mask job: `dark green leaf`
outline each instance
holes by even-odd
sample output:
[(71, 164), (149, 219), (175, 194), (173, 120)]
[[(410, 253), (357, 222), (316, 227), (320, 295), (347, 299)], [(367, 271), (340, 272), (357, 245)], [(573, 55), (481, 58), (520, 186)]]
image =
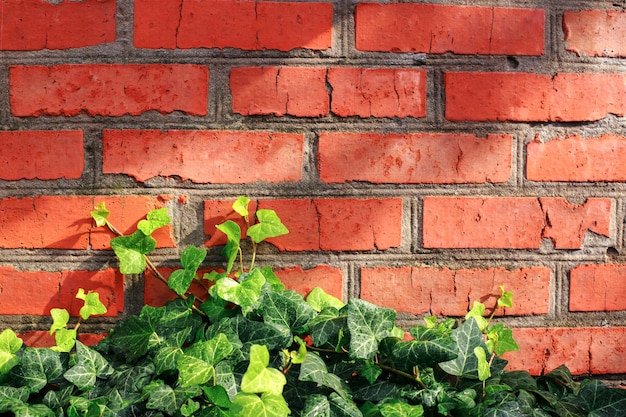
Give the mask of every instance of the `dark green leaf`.
[(90, 390), (95, 384), (97, 378), (107, 378), (113, 371), (106, 360), (101, 354), (77, 341), (76, 344), (76, 364), (64, 373), (64, 377), (79, 388), (83, 390)]
[(192, 282), (196, 274), (194, 271), (184, 269), (180, 269), (172, 272), (168, 279), (168, 287), (172, 290), (179, 295), (183, 295), (187, 293)]
[(25, 348), (22, 354), (22, 358), (19, 366), (15, 368), (13, 378), (19, 385), (28, 387), (33, 393), (41, 391), (48, 383), (55, 382), (61, 378), (65, 369), (61, 353), (55, 351), (51, 349), (41, 348)]
[(302, 296), (294, 291), (285, 291), (279, 292), (271, 291), (264, 296), (261, 304), (259, 307), (265, 323), (283, 327), (290, 330), (293, 334), (299, 334), (307, 332), (308, 330), (306, 325), (315, 314), (313, 310), (304, 300)]
[(307, 397), (305, 405), (303, 410), (300, 417), (331, 417), (330, 404), (327, 397), (323, 395), (318, 394), (314, 394)]
[(377, 353), (379, 344), (381, 340), (391, 335), (393, 329), (396, 316), (396, 312), (391, 309), (382, 308), (361, 299), (351, 298), (348, 303), (347, 310), (348, 315), (347, 322), (351, 337), (350, 342), (350, 354), (352, 358), (370, 359)]
[(342, 397), (347, 399), (351, 398), (349, 387), (343, 380), (336, 375), (329, 372), (324, 360), (315, 352), (308, 352), (306, 357), (300, 368), (299, 381), (308, 381), (317, 383), (319, 386), (323, 386), (331, 389), (338, 393)]
[(589, 413), (588, 417), (613, 417), (624, 416), (626, 413), (626, 391), (619, 389), (606, 387), (601, 381), (593, 380), (589, 380), (582, 384), (580, 392), (580, 398), (583, 408)]
[(456, 358), (458, 354), (455, 340), (450, 337), (442, 337), (437, 339), (427, 340), (413, 340), (397, 343), (393, 348), (392, 354), (397, 360), (410, 366), (419, 365), (419, 364), (434, 365), (438, 363), (448, 361)]
[(483, 348), (486, 352), (487, 349), (477, 322), (472, 316), (463, 323), (463, 324), (453, 331), (452, 337), (457, 344), (458, 352), (458, 357), (452, 360), (438, 364), (444, 371), (452, 375), (473, 379), (478, 379), (478, 360), (474, 352), (475, 347)]

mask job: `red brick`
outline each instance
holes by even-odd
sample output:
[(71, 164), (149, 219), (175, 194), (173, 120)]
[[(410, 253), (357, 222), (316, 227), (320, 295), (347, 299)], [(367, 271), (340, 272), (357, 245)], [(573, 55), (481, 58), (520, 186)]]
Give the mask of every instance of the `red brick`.
[(2, 151), (0, 155), (0, 178), (6, 180), (32, 179), (49, 180), (64, 178), (69, 179), (81, 178), (84, 169), (83, 132), (78, 130), (70, 131), (0, 131), (0, 147)]
[(310, 269), (304, 269), (298, 266), (278, 269), (275, 272), (285, 285), (286, 289), (293, 290), (305, 296), (309, 294), (313, 288), (318, 287), (322, 288), (325, 292), (337, 298), (342, 299), (343, 293), (343, 276), (340, 269), (326, 265), (319, 265)]
[(206, 115), (208, 105), (208, 71), (206, 67), (197, 65), (174, 64), (170, 65), (162, 64), (104, 64), (80, 65), (35, 66), (14, 66), (10, 68), (10, 97), (12, 114), (16, 116), (37, 116), (41, 115), (72, 116), (82, 113), (107, 116), (136, 115), (153, 110), (163, 113), (178, 111), (193, 115)]
[[(51, 347), (56, 345), (55, 336), (50, 334), (49, 331), (28, 331), (19, 333), (18, 335), (23, 341), (25, 346), (36, 348), (42, 348)], [(107, 336), (104, 334), (99, 334), (83, 333), (79, 330), (77, 337), (80, 342), (88, 346), (94, 346)]]
[(527, 157), (526, 170), (528, 179), (532, 181), (598, 182), (621, 182), (626, 181), (626, 168), (623, 163), (626, 158), (626, 137), (611, 134), (607, 134), (596, 138), (582, 138), (577, 135), (572, 135), (560, 140), (551, 140), (544, 143), (537, 137), (527, 145), (526, 151)]
[(447, 268), (419, 267), (377, 267), (361, 269), (361, 290), (360, 297), (381, 306), (416, 315), (427, 313), (434, 315), (464, 316), (471, 308), (475, 300), (485, 304), (490, 314), (500, 294), (500, 285), (504, 285), (506, 290), (514, 293), (514, 309), (498, 309), (495, 315), (528, 315), (549, 314), (550, 269), (540, 267), (509, 270), (502, 268), (452, 270)]
[(38, 0), (4, 0), (2, 6), (0, 32), (0, 50), (31, 50), (76, 48), (96, 45), (115, 41), (116, 31), (115, 23), (116, 4), (115, 0), (87, 0), (79, 2), (58, 2), (59, 4)]
[[(110, 249), (109, 242), (114, 235), (102, 226), (92, 230), (92, 221), (90, 213), (96, 204), (104, 201), (111, 212), (109, 220), (124, 233), (132, 233), (136, 228), (137, 222), (145, 217), (149, 210), (163, 206), (157, 198), (145, 196), (108, 196), (104, 197), (82, 196), (39, 196), (30, 198), (8, 197), (0, 200), (0, 248), (17, 248), (34, 249), (41, 248), (64, 249)], [(153, 233), (160, 247), (173, 245), (171, 225)]]
[(302, 176), (303, 152), (304, 135), (272, 132), (233, 131), (149, 130), (104, 130), (103, 135), (103, 174), (120, 173), (130, 175), (142, 182), (157, 176), (177, 176), (183, 181), (188, 179), (196, 183), (249, 183), (261, 181), (276, 183), (301, 180)]
[(161, 1), (157, 9), (151, 0), (136, 0), (135, 5), (135, 46), (142, 48), (178, 48), (182, 49), (199, 48), (237, 48), (247, 50), (258, 50), (273, 49), (284, 51), (300, 48), (323, 50), (331, 47), (333, 5), (329, 2), (271, 2), (243, 0), (235, 1), (169, 0)]
[(486, 139), (469, 134), (426, 134), (422, 133), (404, 134), (348, 133), (321, 133), (319, 137), (318, 162), (321, 180), (328, 183), (337, 183), (355, 181), (364, 181), (372, 183), (490, 183), (505, 182), (511, 177), (512, 135), (488, 135)]
[(567, 366), (574, 375), (589, 374), (618, 374), (626, 371), (626, 350), (623, 345), (623, 341), (626, 334), (626, 327), (601, 328), (581, 327), (579, 328), (525, 328), (513, 329), (513, 335), (520, 347), (520, 351), (507, 353), (504, 357), (509, 361), (509, 368), (529, 371), (532, 375), (540, 375), (549, 372), (563, 364)]
[(599, 264), (578, 265), (570, 271), (569, 311), (615, 311), (626, 310), (626, 265), (620, 264), (599, 265)]
[(453, 121), (547, 121), (562, 122), (599, 120), (611, 113), (622, 117), (626, 110), (626, 74), (604, 73), (568, 73), (552, 75), (524, 73), (512, 73), (457, 72), (444, 74), (446, 94), (446, 119)]
[[(157, 278), (151, 270), (147, 269), (144, 276), (144, 304), (156, 307), (165, 305), (168, 302), (177, 298), (177, 294), (164, 283)], [(194, 280), (190, 287), (190, 291), (201, 300), (205, 300), (207, 297), (207, 291), (198, 281)], [(167, 280), (175, 269), (161, 267), (157, 269)], [(206, 271), (199, 270), (198, 275), (201, 279)], [(210, 283), (205, 280), (204, 284), (208, 285)]]
[(448, 5), (398, 3), (391, 4), (361, 3), (356, 6), (356, 49), (367, 51), (398, 52), (421, 52), (439, 54), (451, 52), (457, 54), (474, 54), (543, 55), (544, 49), (545, 13), (543, 9), (456, 6)]
[(15, 315), (31, 315), (48, 316), (51, 308), (63, 308), (68, 310), (71, 316), (78, 316), (80, 308), (84, 305), (82, 301), (75, 298), (79, 288), (83, 288), (86, 292), (91, 291), (98, 292), (100, 300), (108, 309), (105, 315), (115, 317), (124, 310), (124, 286), (123, 277), (116, 269), (108, 269), (101, 271), (87, 271), (83, 270), (51, 272), (39, 271), (21, 271), (8, 266), (0, 267), (0, 285), (2, 289), (0, 293), (0, 314)]
[[(126, 235), (132, 234), (137, 228), (138, 222), (144, 219), (147, 213), (152, 210), (165, 207), (165, 203), (170, 196), (151, 197), (153, 196), (141, 195), (143, 196), (103, 196), (89, 197), (91, 207), (87, 214), (88, 217), (93, 207), (101, 202), (105, 202), (106, 207), (110, 212), (108, 219), (116, 228)], [(109, 243), (111, 238), (115, 236), (105, 227), (96, 227), (91, 230), (89, 237), (90, 241), (90, 247), (93, 249), (110, 249)], [(155, 231), (152, 236), (157, 242), (157, 247), (161, 248), (166, 247), (175, 247), (176, 244), (173, 238), (173, 225), (170, 224)]]
[(331, 68), (328, 72), (328, 81), (332, 90), (331, 112), (340, 117), (356, 116), (363, 117), (416, 117), (420, 118), (426, 116), (426, 71), (410, 69), (370, 68)]
[(271, 114), (279, 116), (287, 115), (303, 117), (314, 117), (325, 116), (329, 114), (329, 94), (326, 88), (326, 68), (286, 67), (244, 67), (231, 69), (230, 83), (233, 111), (243, 115), (267, 115)]
[(548, 238), (552, 240), (556, 249), (575, 249), (581, 247), (584, 236), (588, 230), (606, 236), (610, 236), (611, 200), (590, 198), (582, 205), (576, 206), (561, 198), (501, 197), (425, 197), (423, 207), (423, 246), (429, 248), (492, 248), (535, 249), (540, 247), (542, 238)]
[[(319, 199), (287, 199), (263, 200), (258, 202), (258, 208), (274, 209), (285, 226), (290, 230), (289, 234), (268, 240), (271, 244), (284, 251), (327, 250), (347, 251), (352, 250), (383, 250), (400, 246), (402, 238), (402, 200), (397, 198), (378, 199), (323, 198)], [(208, 246), (225, 244), (223, 233), (215, 231), (215, 226), (228, 219), (236, 220), (241, 225), (240, 217), (231, 210), (232, 201), (205, 201), (204, 222), (204, 231), (208, 238), (204, 244)], [(250, 216), (254, 213), (251, 207)]]
[(626, 12), (613, 10), (585, 10), (581, 11), (565, 11), (563, 17), (563, 27), (566, 49), (579, 55), (610, 57), (626, 57)]

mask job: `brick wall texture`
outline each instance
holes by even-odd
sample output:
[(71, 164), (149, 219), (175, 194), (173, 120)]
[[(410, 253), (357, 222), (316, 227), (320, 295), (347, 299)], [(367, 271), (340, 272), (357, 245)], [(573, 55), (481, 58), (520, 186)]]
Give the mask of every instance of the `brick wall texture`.
[(78, 311), (73, 297), (78, 287), (99, 291), (110, 312), (83, 325), (82, 339), (95, 344), (119, 318), (138, 312), (144, 303), (162, 304), (173, 296), (152, 276), (122, 276), (108, 244), (111, 234), (91, 223), (89, 211), (103, 200), (112, 212), (111, 222), (128, 233), (149, 209), (167, 207), (175, 223), (157, 232), (156, 263), (168, 274), (185, 245), (204, 245), (209, 251), (206, 268), (222, 266), (220, 252), (224, 239), (214, 226), (234, 216), (230, 205), (240, 194), (252, 197), (251, 209), (274, 208), (292, 233), (261, 247), (258, 262), (274, 265), (288, 287), (304, 293), (319, 285), (340, 298), (359, 297), (400, 311), (400, 325), (417, 325), (424, 314), (462, 316), (475, 299), (492, 306), (502, 285), (515, 294), (515, 307), (499, 313), (498, 318), (513, 327), (522, 351), (509, 355), (510, 366), (541, 374), (565, 362), (575, 374), (626, 376), (626, 5), (613, 1), (405, 1), (97, 0), (2, 0), (0, 10), (0, 328), (14, 327), (29, 344), (46, 345), (49, 309), (59, 306)]

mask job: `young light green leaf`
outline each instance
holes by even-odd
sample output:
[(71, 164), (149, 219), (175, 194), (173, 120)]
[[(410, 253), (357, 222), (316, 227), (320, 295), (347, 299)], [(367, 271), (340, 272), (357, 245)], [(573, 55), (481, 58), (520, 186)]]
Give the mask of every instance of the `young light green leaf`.
[(278, 395), (265, 393), (260, 396), (253, 394), (248, 394), (241, 391), (235, 398), (229, 411), (229, 416), (236, 417), (285, 417), (290, 414), (290, 410), (282, 395)]
[(151, 237), (146, 235), (141, 231), (137, 230), (131, 236), (121, 236), (111, 239), (110, 244), (114, 251), (120, 263), (120, 272), (123, 274), (138, 274), (143, 273), (146, 267), (146, 263), (144, 255), (153, 251), (156, 247), (156, 240)]
[(98, 227), (103, 226), (107, 224), (107, 219), (110, 213), (106, 208), (104, 202), (101, 203), (94, 207), (94, 211), (91, 211), (91, 215), (95, 222)]
[(106, 307), (99, 299), (99, 294), (96, 292), (90, 291), (86, 294), (83, 288), (79, 288), (76, 298), (84, 301), (84, 305), (80, 308), (79, 314), (83, 320), (87, 320), (90, 316), (95, 315), (99, 315), (104, 314), (108, 311)]
[(195, 273), (206, 257), (207, 253), (206, 249), (191, 245), (186, 247), (181, 255), (180, 260), (182, 267), (187, 270), (192, 271)]
[(248, 229), (247, 234), (255, 243), (259, 243), (264, 240), (269, 238), (276, 237), (286, 234), (290, 231), (286, 228), (274, 210), (263, 209), (257, 211), (256, 215), (259, 222)]
[(298, 349), (294, 351), (288, 351), (291, 363), (295, 364), (299, 364), (303, 363), (306, 357), (307, 353), (307, 347), (305, 342), (299, 336), (294, 336), (294, 342), (298, 345)]
[(12, 329), (5, 329), (0, 335), (0, 380), (9, 373), (10, 370), (19, 363), (19, 358), (15, 354), (21, 347), (23, 342), (15, 333)]
[(259, 270), (255, 269), (249, 274), (241, 275), (239, 282), (227, 277), (222, 278), (215, 282), (216, 291), (219, 297), (227, 301), (231, 302), (240, 306), (245, 314), (249, 313), (257, 304), (260, 297), (263, 285), (266, 281), (263, 275)]
[(70, 317), (69, 312), (65, 309), (53, 308), (50, 310), (50, 314), (53, 321), (52, 325), (51, 325), (49, 333), (52, 334), (57, 330), (65, 328), (69, 321)]
[(179, 380), (181, 384), (181, 387), (187, 387), (204, 384), (214, 377), (214, 366), (199, 358), (185, 354), (183, 354), (177, 358), (176, 364), (179, 375)]
[(505, 289), (503, 285), (500, 286), (501, 294), (499, 298), (498, 297), (497, 303), (498, 307), (513, 308), (513, 303), (512, 299), (513, 297), (513, 293), (511, 292), (505, 291)]
[(495, 352), (499, 357), (506, 352), (515, 351), (519, 350), (519, 347), (514, 339), (512, 330), (505, 328), (504, 324), (499, 323), (489, 327), (487, 333), (487, 341), (486, 343), (491, 353)]
[(198, 402), (191, 400), (193, 399), (188, 399), (186, 403), (181, 406), (180, 411), (183, 416), (186, 417), (192, 416), (194, 413), (200, 409), (200, 405)]
[(246, 220), (246, 224), (248, 221), (249, 212), (248, 208), (250, 201), (249, 197), (241, 196), (237, 198), (237, 199), (233, 204), (232, 206), (233, 210), (241, 216)]
[(228, 264), (226, 272), (227, 274), (231, 272), (234, 262), (236, 259), (240, 249), (241, 233), (241, 229), (238, 224), (230, 220), (228, 220), (223, 223), (215, 227), (227, 235), (227, 243), (223, 249), (222, 253), (228, 259)]
[(140, 221), (137, 226), (137, 229), (143, 232), (146, 236), (150, 236), (154, 231), (171, 223), (171, 219), (168, 214), (168, 208), (161, 208), (150, 211), (146, 216), (146, 219)]
[(179, 295), (183, 295), (187, 293), (193, 280), (196, 275), (194, 271), (184, 269), (180, 269), (172, 272), (169, 277), (167, 283), (169, 288)]
[(466, 314), (465, 319), (474, 318), (479, 327), (481, 332), (485, 330), (488, 324), (488, 320), (484, 318), (485, 310), (485, 305), (479, 302), (474, 301), (472, 309)]
[(326, 293), (323, 289), (319, 287), (314, 287), (306, 297), (306, 301), (315, 311), (320, 312), (327, 307), (333, 307), (339, 310), (345, 306), (344, 302), (333, 296)]
[(248, 367), (242, 378), (241, 385), (242, 392), (249, 393), (267, 393), (273, 395), (280, 396), (286, 383), (285, 375), (277, 369), (269, 367), (269, 352), (266, 346), (254, 344), (250, 348), (250, 362)]
[(383, 417), (420, 417), (424, 415), (424, 410), (422, 405), (412, 405), (402, 401), (398, 400), (391, 400), (380, 405), (380, 411)]
[(58, 352), (70, 352), (74, 348), (77, 337), (77, 333), (76, 329), (61, 328), (56, 331), (55, 336), (55, 340), (56, 346), (51, 347), (52, 350)]
[(480, 346), (476, 346), (474, 349), (474, 354), (477, 359), (477, 363), (478, 379), (481, 381), (485, 381), (491, 376), (490, 367), (486, 357), (486, 352), (484, 348)]

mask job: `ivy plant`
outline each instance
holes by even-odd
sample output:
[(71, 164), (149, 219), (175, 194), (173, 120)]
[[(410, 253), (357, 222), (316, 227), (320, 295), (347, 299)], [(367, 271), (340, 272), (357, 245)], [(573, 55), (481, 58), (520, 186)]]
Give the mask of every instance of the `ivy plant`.
[[(464, 318), (424, 317), (424, 322), (405, 331), (396, 327), (396, 311), (354, 298), (343, 302), (317, 287), (305, 297), (286, 288), (270, 267), (258, 267), (254, 259), (258, 243), (288, 232), (274, 211), (261, 209), (252, 216), (248, 211), (249, 199), (241, 197), (232, 207), (248, 224), (246, 237), (236, 222), (228, 221), (217, 227), (227, 236), (224, 270), (199, 274), (207, 253), (204, 248), (190, 246), (181, 253), (181, 267), (165, 278), (148, 257), (156, 245), (151, 233), (170, 222), (166, 210), (151, 211), (132, 234), (124, 237), (108, 220), (105, 205), (99, 205), (92, 214), (97, 223), (119, 234), (110, 242), (124, 273), (140, 273), (149, 267), (178, 297), (164, 306), (144, 306), (140, 313), (119, 322), (102, 341), (90, 348), (77, 341), (48, 349), (24, 347), (13, 331), (7, 330), (0, 334), (0, 414), (23, 416), (114, 416), (283, 417), (287, 416), (356, 417), (448, 416), (529, 417), (565, 416), (574, 417), (625, 416), (626, 391), (610, 388), (595, 380), (576, 381), (564, 365), (538, 378), (525, 371), (506, 371), (502, 353), (518, 349), (511, 330), (485, 316), (486, 306), (477, 302)], [(86, 302), (85, 317), (103, 311), (84, 290), (78, 296)], [(58, 333), (67, 326), (67, 314), (54, 310), (52, 330)], [(494, 308), (513, 308), (512, 295), (503, 288)], [(241, 239), (251, 239), (252, 254), (244, 260)], [(188, 291), (194, 281), (206, 288), (206, 294), (198, 296)]]

